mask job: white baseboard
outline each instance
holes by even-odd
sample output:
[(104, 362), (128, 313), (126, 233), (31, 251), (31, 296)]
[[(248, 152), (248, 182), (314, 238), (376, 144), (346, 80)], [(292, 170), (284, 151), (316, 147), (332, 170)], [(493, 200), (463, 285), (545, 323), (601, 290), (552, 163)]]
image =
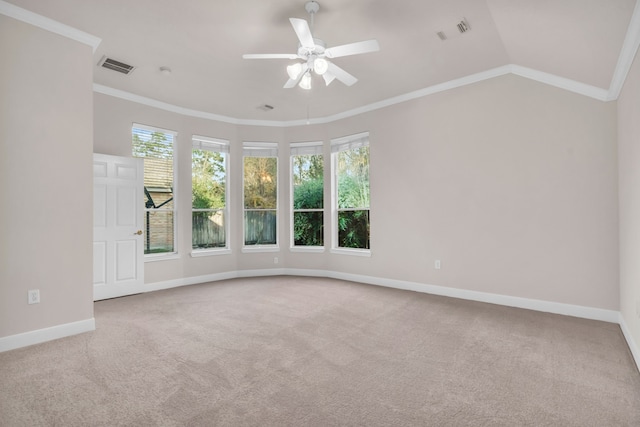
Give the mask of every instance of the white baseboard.
[[(283, 275), (332, 278), (379, 286), (387, 287), (468, 300), (545, 312), (620, 324), (622, 330), (637, 364), (640, 366), (640, 352), (630, 333), (619, 311), (611, 310), (517, 297), (425, 284), (421, 283), (331, 271), (325, 270), (276, 268), (236, 271), (232, 271), (145, 284), (140, 292), (148, 292), (184, 286), (244, 277), (257, 277)], [(0, 339), (0, 352), (35, 344), (80, 333), (95, 330), (95, 319), (86, 320), (1, 338)]]
[(6, 351), (41, 343), (78, 334), (95, 330), (95, 319), (91, 318), (85, 320), (59, 325), (0, 338), (0, 352)]
[(180, 286), (204, 283), (243, 277), (257, 277), (283, 275), (333, 278), (361, 283), (431, 294), (532, 310), (613, 323), (619, 323), (620, 316), (618, 311), (553, 302), (460, 289), (399, 280), (382, 278), (324, 270), (277, 268), (273, 269), (264, 269), (235, 271), (155, 283), (145, 285), (146, 292)]
[(232, 272), (228, 272), (197, 276), (152, 283), (144, 284), (140, 290), (143, 292), (149, 292), (168, 289), (178, 287), (191, 285), (224, 280), (231, 279), (238, 277), (237, 272), (233, 271)]
[(640, 371), (640, 349), (634, 339), (629, 330), (625, 320), (621, 313), (619, 315), (619, 324), (622, 331), (623, 335), (626, 340), (637, 367)]
[(274, 268), (272, 269), (246, 270), (236, 272), (236, 277), (259, 277), (268, 276), (289, 275), (293, 275), (289, 273), (289, 269), (283, 268)]
[(328, 272), (327, 277), (369, 284), (419, 292), (462, 299), (545, 312), (614, 323), (619, 323), (619, 312), (617, 311), (546, 301), (510, 296), (433, 285), (389, 279), (335, 272)]

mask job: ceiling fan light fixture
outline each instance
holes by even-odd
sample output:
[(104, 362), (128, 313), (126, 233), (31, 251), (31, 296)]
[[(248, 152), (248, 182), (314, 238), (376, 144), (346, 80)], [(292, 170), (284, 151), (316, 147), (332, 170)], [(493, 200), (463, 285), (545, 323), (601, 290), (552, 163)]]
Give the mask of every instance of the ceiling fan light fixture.
[(329, 60), (336, 58), (373, 52), (380, 50), (379, 44), (375, 39), (335, 46), (327, 48), (324, 41), (313, 36), (314, 16), (319, 11), (319, 5), (317, 1), (307, 1), (305, 7), (311, 18), (310, 23), (303, 19), (297, 18), (288, 18), (298, 39), (298, 48), (297, 53), (291, 54), (276, 53), (272, 54), (244, 54), (243, 59), (281, 59), (300, 60), (304, 62), (297, 62), (286, 67), (289, 78), (282, 88), (289, 89), (297, 85), (306, 90), (311, 89), (311, 80), (313, 73), (322, 76), (327, 86), (335, 79), (350, 87), (359, 80)]
[(318, 75), (322, 75), (326, 73), (328, 69), (328, 62), (326, 59), (322, 58), (316, 58), (314, 62), (314, 70)]
[(300, 63), (296, 63), (291, 65), (287, 66), (287, 73), (292, 80), (297, 80), (300, 75), (302, 71), (302, 64)]
[(299, 87), (306, 90), (310, 90), (311, 88), (311, 77), (309, 73), (307, 72), (302, 77), (299, 84)]

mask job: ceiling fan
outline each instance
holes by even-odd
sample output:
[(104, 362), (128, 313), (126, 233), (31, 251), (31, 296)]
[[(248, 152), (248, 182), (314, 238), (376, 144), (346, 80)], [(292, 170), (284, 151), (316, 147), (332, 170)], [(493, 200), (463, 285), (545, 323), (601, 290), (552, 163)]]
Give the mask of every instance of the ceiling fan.
[(305, 19), (289, 18), (299, 41), (298, 53), (290, 54), (244, 54), (243, 59), (300, 59), (304, 62), (297, 62), (288, 66), (286, 71), (290, 79), (285, 83), (284, 88), (293, 88), (297, 84), (304, 89), (311, 89), (311, 71), (322, 76), (327, 87), (335, 78), (348, 86), (352, 86), (358, 79), (329, 60), (335, 58), (378, 51), (380, 47), (375, 39), (327, 48), (325, 43), (321, 40), (313, 37), (312, 32), (314, 21), (314, 15), (318, 12), (320, 5), (315, 1), (308, 1), (304, 7), (311, 17), (311, 29)]

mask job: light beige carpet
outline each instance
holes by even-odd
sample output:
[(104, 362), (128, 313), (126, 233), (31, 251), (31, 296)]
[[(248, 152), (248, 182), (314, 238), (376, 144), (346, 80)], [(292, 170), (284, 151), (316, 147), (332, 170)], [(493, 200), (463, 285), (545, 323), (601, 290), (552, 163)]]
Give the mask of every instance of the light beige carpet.
[(95, 303), (97, 331), (0, 354), (0, 426), (426, 426), (640, 426), (640, 379), (618, 325), (334, 280), (292, 277), (272, 277), (236, 280), (180, 288)]

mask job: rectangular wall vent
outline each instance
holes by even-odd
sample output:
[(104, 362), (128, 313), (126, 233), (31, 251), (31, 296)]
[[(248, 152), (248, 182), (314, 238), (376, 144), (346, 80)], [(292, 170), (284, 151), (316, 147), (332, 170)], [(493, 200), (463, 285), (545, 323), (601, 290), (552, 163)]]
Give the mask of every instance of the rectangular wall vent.
[(103, 56), (98, 65), (99, 66), (128, 75), (135, 69), (135, 67), (113, 59)]

